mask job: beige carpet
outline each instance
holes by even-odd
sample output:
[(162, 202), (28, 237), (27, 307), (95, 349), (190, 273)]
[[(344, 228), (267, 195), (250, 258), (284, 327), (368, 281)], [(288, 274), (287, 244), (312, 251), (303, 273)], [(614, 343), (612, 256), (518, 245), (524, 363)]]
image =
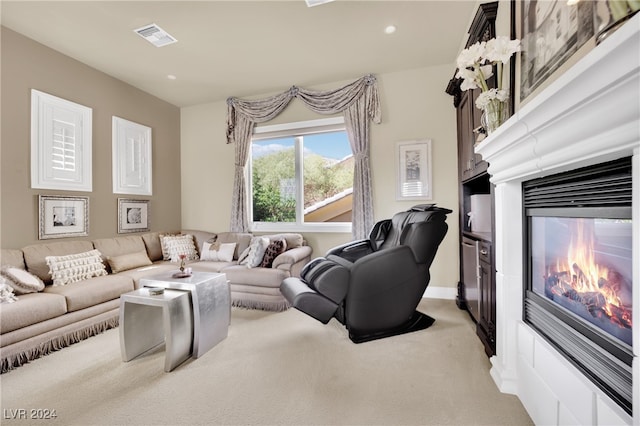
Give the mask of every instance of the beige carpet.
[[(280, 313), (234, 309), (228, 338), (197, 360), (190, 360), (170, 373), (163, 373), (164, 354), (161, 350), (127, 363), (121, 362), (118, 329), (111, 330), (40, 359), (1, 376), (2, 424), (91, 425), (282, 425), (531, 425), (531, 421), (517, 398), (499, 392), (489, 375), (490, 364), (474, 331), (475, 327), (465, 311), (459, 311), (452, 300), (424, 299), (419, 309), (436, 318), (436, 324), (426, 330), (357, 345), (349, 341), (345, 329), (333, 320), (326, 326), (293, 309)], [(32, 409), (55, 409), (57, 417), (54, 421), (8, 419), (17, 409)]]

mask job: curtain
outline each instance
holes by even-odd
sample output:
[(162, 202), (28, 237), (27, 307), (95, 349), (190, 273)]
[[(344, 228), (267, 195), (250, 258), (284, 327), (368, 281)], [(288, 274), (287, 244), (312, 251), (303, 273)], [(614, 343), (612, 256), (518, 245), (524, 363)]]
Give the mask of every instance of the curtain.
[(294, 86), (285, 92), (262, 100), (242, 100), (232, 97), (227, 100), (228, 109), (227, 122), (227, 143), (235, 143), (235, 165), (234, 188), (232, 197), (231, 232), (247, 232), (249, 228), (247, 206), (248, 196), (246, 192), (245, 171), (253, 129), (256, 123), (266, 122), (277, 116), (289, 103), (294, 98), (300, 99), (311, 110), (320, 114), (330, 114), (343, 113), (348, 137), (355, 158), (353, 199), (352, 232), (355, 239), (365, 238), (373, 225), (373, 205), (369, 154), (370, 122), (380, 123), (380, 106), (375, 76), (367, 75), (343, 87), (328, 91), (318, 91), (308, 90)]

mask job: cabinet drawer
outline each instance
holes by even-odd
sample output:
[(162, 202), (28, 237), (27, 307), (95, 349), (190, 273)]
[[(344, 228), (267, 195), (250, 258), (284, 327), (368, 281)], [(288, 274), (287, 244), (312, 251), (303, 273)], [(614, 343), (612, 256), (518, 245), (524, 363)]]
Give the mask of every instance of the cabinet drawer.
[(479, 257), (480, 261), (485, 261), (483, 262), (491, 263), (491, 244), (484, 242), (480, 242), (479, 253)]

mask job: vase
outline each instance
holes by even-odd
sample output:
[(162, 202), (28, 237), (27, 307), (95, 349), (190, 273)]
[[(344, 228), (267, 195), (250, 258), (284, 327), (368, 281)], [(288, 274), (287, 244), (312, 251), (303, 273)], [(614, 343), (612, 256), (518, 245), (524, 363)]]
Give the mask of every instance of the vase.
[(496, 100), (494, 99), (485, 108), (481, 117), (481, 123), (488, 136), (509, 118), (509, 102)]
[(605, 39), (634, 16), (640, 9), (640, 0), (599, 0), (595, 3), (594, 18), (594, 22), (596, 33), (596, 44), (600, 44)]

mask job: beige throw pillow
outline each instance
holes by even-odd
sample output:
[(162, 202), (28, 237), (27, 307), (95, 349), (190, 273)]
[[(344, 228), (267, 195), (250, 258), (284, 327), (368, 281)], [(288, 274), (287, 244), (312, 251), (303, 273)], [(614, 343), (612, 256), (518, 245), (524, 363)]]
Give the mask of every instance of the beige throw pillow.
[(152, 265), (152, 263), (148, 256), (145, 250), (139, 252), (116, 256), (110, 257), (107, 259), (113, 273), (117, 273), (123, 271), (132, 269), (144, 266)]
[(236, 244), (237, 243), (220, 243), (218, 242), (214, 243), (204, 242), (202, 248), (201, 253), (200, 260), (205, 261), (217, 261), (232, 262)]
[(60, 256), (47, 256), (45, 260), (50, 269), (50, 274), (53, 280), (53, 285), (56, 286), (66, 285), (75, 282), (94, 277), (108, 275), (101, 258), (101, 253), (95, 249), (82, 253)]
[(16, 294), (22, 294), (33, 293), (41, 291), (44, 289), (45, 285), (41, 279), (25, 270), (13, 267), (4, 267), (0, 272), (3, 277), (6, 278), (6, 283), (14, 290)]

